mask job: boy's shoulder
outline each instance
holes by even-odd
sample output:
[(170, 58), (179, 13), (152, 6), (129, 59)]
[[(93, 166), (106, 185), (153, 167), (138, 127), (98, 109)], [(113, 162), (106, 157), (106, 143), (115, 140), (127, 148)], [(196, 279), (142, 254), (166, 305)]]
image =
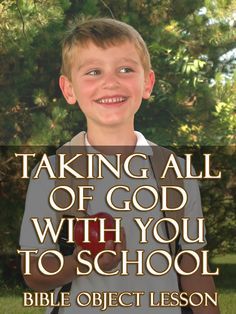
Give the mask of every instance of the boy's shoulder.
[(85, 138), (86, 132), (84, 131), (82, 131), (80, 132), (71, 138), (71, 140), (70, 140), (62, 145), (62, 146), (57, 149), (57, 151), (58, 151), (69, 146), (84, 146), (85, 144)]

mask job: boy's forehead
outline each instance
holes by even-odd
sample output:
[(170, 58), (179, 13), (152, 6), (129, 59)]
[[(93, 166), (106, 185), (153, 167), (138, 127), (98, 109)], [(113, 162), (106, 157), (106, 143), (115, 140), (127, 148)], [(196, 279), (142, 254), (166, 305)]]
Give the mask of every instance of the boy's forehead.
[(101, 48), (106, 49), (113, 46), (118, 46), (124, 43), (131, 43), (134, 45), (135, 45), (133, 40), (131, 38), (123, 37), (115, 37), (113, 38), (109, 38), (101, 40), (97, 40), (92, 38), (88, 38), (82, 41), (78, 40), (76, 43), (77, 46), (81, 47), (85, 47), (85, 48), (91, 45), (97, 46), (97, 47)]
[[(141, 61), (139, 52), (134, 42), (126, 40), (125, 40), (118, 42), (111, 43), (107, 43), (100, 45), (96, 44), (91, 40), (83, 44), (79, 43), (72, 48), (72, 59), (76, 59), (82, 61), (81, 59), (85, 59), (89, 61), (98, 60), (99, 60), (99, 56), (103, 57), (104, 52), (105, 52), (113, 48), (120, 50), (120, 52), (116, 54), (113, 54), (114, 59), (124, 59), (124, 61), (129, 61), (134, 63), (138, 63), (138, 61)], [(100, 50), (102, 55), (98, 54), (99, 50)], [(124, 50), (124, 45), (126, 46), (125, 48)], [(135, 59), (139, 59), (137, 60), (135, 62)], [(96, 50), (96, 54), (94, 53), (95, 51)], [(129, 53), (132, 51), (132, 54)]]
[(91, 48), (92, 49), (96, 48), (100, 49), (104, 51), (109, 49), (110, 48), (114, 48), (114, 47), (122, 49), (123, 45), (128, 45), (136, 50), (137, 50), (137, 48), (134, 42), (127, 39), (124, 39), (120, 40), (110, 41), (106, 41), (99, 43), (95, 42), (91, 40), (89, 40), (84, 43), (77, 43), (76, 47), (77, 51)]

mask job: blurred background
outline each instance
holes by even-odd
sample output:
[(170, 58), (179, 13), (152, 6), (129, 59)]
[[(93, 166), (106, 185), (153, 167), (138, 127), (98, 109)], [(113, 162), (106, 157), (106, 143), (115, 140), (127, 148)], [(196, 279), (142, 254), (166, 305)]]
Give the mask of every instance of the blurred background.
[[(28, 181), (19, 179), (21, 171), (19, 161), (14, 157), (14, 153), (27, 149), (42, 151), (48, 151), (53, 147), (57, 147), (85, 128), (85, 119), (76, 106), (68, 106), (63, 98), (58, 86), (58, 78), (60, 73), (61, 41), (65, 32), (78, 21), (91, 17), (109, 17), (119, 19), (132, 25), (141, 33), (148, 46), (151, 56), (153, 69), (156, 74), (156, 83), (151, 99), (143, 104), (136, 118), (136, 129), (142, 132), (151, 140), (163, 145), (172, 147), (180, 154), (194, 152), (195, 169), (202, 169), (203, 152), (213, 153), (213, 168), (222, 170), (222, 179), (201, 183), (203, 207), (206, 218), (209, 248), (212, 256), (212, 263), (221, 267), (221, 274), (216, 281), (220, 293), (222, 313), (231, 314), (236, 304), (236, 287), (232, 278), (235, 278), (236, 251), (235, 168), (236, 118), (235, 112), (236, 92), (236, 0), (144, 0), (136, 1), (121, 0), (117, 1), (105, 0), (17, 0), (1, 0), (0, 5), (0, 87), (0, 137), (1, 151), (0, 186), (1, 208), (0, 233), (0, 313), (30, 313), (30, 309), (23, 309), (20, 297), (24, 287), (19, 271), (19, 261), (16, 253), (27, 185)], [(37, 313), (37, 309), (33, 309), (32, 313)]]

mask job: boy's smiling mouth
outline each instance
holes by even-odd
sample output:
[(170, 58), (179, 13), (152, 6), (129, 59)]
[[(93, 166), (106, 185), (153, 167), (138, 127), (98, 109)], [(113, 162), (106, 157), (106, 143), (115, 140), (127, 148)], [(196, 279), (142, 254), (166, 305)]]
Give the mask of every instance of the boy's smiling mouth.
[(128, 98), (129, 97), (119, 96), (115, 96), (111, 97), (105, 97), (97, 99), (94, 101), (100, 104), (114, 104), (121, 103), (125, 102)]

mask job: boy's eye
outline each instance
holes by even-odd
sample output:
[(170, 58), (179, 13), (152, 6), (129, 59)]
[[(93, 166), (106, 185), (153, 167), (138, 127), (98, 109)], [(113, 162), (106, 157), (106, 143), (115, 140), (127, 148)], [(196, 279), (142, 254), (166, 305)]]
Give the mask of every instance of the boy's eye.
[(120, 73), (127, 73), (134, 72), (134, 70), (132, 68), (128, 67), (123, 67), (120, 69)]
[(86, 75), (95, 76), (101, 74), (101, 71), (97, 69), (93, 69), (95, 70), (91, 70), (86, 73)]

